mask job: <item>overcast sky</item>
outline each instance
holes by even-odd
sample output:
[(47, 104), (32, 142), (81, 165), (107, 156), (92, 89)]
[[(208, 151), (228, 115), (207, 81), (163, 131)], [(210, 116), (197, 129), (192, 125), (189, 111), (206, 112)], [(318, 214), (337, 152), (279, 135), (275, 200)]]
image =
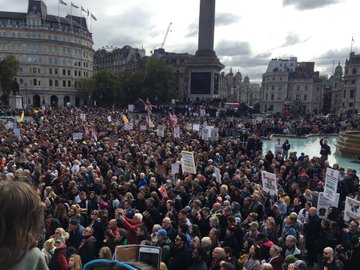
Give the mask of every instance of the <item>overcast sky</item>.
[[(248, 75), (251, 82), (261, 82), (261, 76), (266, 70), (267, 65), (272, 58), (279, 58), (286, 59), (295, 55), (299, 61), (315, 61), (316, 69), (323, 75), (331, 75), (333, 68), (333, 62), (344, 64), (349, 55), (352, 37), (354, 38), (353, 51), (360, 54), (360, 18), (358, 14), (360, 7), (360, 0), (216, 0), (215, 50), (222, 63), (226, 66), (225, 73), (232, 67), (234, 72), (240, 71), (243, 76)], [(185, 52), (194, 54), (197, 48), (199, 5), (200, 0), (72, 0), (74, 4), (81, 6), (93, 13), (97, 20), (92, 22), (92, 28), (95, 50), (104, 46), (110, 45), (120, 47), (127, 45), (140, 48), (144, 47), (148, 56), (154, 48), (159, 48), (163, 40), (169, 23), (173, 23), (164, 47), (168, 51), (180, 53)], [(26, 12), (28, 0), (0, 0), (0, 10)], [(58, 0), (44, 0), (48, 7), (48, 13), (58, 15)], [(60, 6), (60, 15), (64, 16), (70, 12), (70, 0), (64, 0), (69, 6)], [(79, 15), (81, 10), (73, 8), (73, 14)], [(91, 24), (89, 19), (89, 29)]]

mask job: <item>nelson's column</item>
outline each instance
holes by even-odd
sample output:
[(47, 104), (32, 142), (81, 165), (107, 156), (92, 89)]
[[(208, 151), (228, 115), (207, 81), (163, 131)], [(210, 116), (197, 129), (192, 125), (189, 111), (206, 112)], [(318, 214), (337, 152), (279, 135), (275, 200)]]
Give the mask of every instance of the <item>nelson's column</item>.
[(225, 67), (218, 59), (214, 50), (214, 39), (215, 17), (215, 0), (200, 0), (199, 30), (198, 41), (198, 49), (196, 55), (189, 59), (188, 65), (189, 75), (189, 95), (190, 99), (208, 99), (218, 97), (219, 91), (219, 71)]

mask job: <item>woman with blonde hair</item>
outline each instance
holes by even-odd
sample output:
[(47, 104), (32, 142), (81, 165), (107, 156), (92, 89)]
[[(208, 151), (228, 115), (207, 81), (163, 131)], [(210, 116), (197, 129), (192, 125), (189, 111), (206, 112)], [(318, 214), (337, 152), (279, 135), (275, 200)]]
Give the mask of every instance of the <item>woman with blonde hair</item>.
[(82, 270), (82, 264), (81, 257), (79, 255), (75, 254), (74, 254), (70, 256), (68, 264), (69, 266), (69, 270)]
[(48, 269), (43, 255), (40, 250), (36, 247), (40, 236), (40, 221), (43, 216), (41, 202), (39, 197), (33, 188), (24, 182), (18, 181), (0, 181), (0, 255), (0, 270), (37, 269), (37, 270)]
[(100, 259), (104, 259), (111, 260), (112, 258), (112, 253), (110, 249), (111, 248), (104, 246), (106, 247), (102, 247), (99, 252), (99, 257)]
[(69, 233), (65, 231), (62, 227), (58, 227), (60, 228), (56, 228), (55, 233), (51, 238), (52, 238), (56, 241), (58, 239), (62, 237), (63, 238), (65, 239), (63, 240), (68, 240), (69, 238)]

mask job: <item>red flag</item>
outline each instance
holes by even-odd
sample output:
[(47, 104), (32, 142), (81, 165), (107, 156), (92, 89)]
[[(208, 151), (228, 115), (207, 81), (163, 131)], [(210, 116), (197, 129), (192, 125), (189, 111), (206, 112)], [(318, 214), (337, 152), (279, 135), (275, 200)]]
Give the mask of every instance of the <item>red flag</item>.
[(146, 102), (145, 110), (149, 113), (153, 112), (152, 111), (152, 105), (149, 99), (147, 97)]

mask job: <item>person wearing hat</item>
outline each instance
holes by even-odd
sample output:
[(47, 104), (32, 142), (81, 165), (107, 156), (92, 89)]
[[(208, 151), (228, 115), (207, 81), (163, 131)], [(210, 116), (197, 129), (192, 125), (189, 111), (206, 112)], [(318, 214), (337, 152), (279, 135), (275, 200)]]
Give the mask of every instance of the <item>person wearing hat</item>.
[(69, 230), (69, 238), (67, 241), (67, 246), (71, 246), (75, 248), (75, 249), (79, 249), (78, 248), (82, 239), (82, 234), (85, 229), (79, 222), (80, 221), (76, 218), (70, 218), (69, 223), (68, 232)]
[(172, 241), (168, 238), (167, 233), (168, 232), (164, 229), (160, 229), (157, 233), (157, 236), (158, 240), (155, 244), (155, 246), (157, 246), (161, 248), (161, 261), (168, 265), (168, 264), (171, 254), (173, 246), (173, 245)]
[(293, 269), (298, 270), (307, 270), (308, 268), (306, 263), (302, 260), (297, 260), (297, 262), (296, 260), (294, 264), (293, 262)]
[(51, 258), (49, 264), (49, 269), (58, 269), (62, 270), (64, 269), (68, 269), (67, 249), (67, 247), (65, 243), (65, 239), (62, 237), (60, 237), (56, 239), (55, 244), (55, 249), (54, 254)]

